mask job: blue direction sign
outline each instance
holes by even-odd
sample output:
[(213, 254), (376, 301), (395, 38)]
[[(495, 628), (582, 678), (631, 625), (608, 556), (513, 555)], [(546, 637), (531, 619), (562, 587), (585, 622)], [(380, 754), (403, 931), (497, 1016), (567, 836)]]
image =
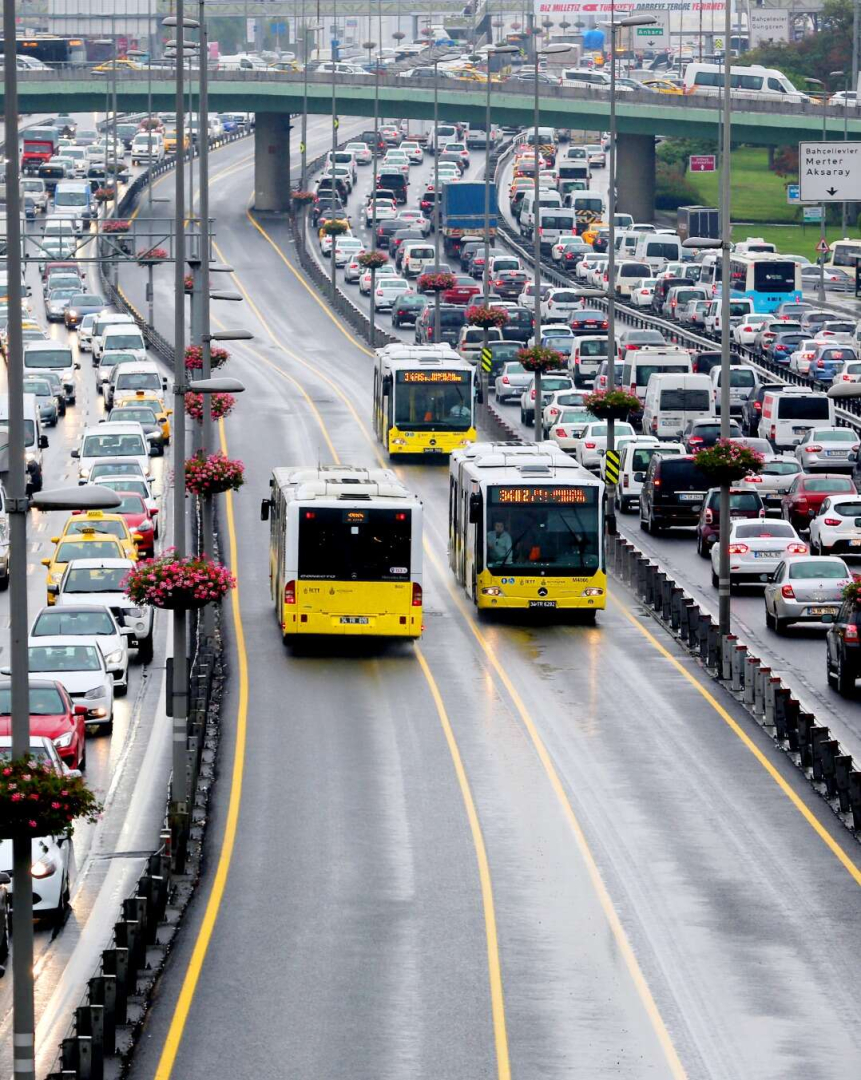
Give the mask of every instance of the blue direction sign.
[(800, 185), (796, 183), (791, 183), (786, 185), (787, 202), (791, 204), (796, 203), (800, 203)]

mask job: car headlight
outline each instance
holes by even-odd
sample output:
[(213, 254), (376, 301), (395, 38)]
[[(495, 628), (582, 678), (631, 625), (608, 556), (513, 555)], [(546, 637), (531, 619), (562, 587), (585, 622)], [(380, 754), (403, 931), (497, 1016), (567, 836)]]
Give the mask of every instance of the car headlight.
[(73, 737), (73, 732), (69, 731), (53, 740), (55, 746), (59, 748), (65, 748), (71, 745)]
[(43, 857), (38, 860), (32, 865), (31, 870), (32, 877), (39, 879), (44, 879), (53, 875), (57, 871), (57, 866), (53, 859)]
[(79, 468), (79, 478), (83, 480), (87, 480), (90, 474), (90, 470), (85, 468)]
[(75, 319), (79, 318), (79, 314), (76, 310), (72, 309), (68, 309), (68, 314), (70, 318)]
[(105, 696), (105, 691), (104, 687), (100, 686), (87, 691), (84, 695), (85, 699), (93, 700), (101, 698)]
[(122, 662), (123, 656), (123, 652), (121, 649), (117, 649), (105, 656), (105, 660), (106, 664), (118, 664)]
[(37, 453), (33, 450), (25, 450), (25, 459), (26, 463), (34, 463), (37, 459)]

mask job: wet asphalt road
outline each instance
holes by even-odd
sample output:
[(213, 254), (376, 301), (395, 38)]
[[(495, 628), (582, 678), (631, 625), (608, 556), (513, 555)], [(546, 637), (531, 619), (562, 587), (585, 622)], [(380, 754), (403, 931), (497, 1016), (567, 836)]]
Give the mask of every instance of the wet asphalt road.
[[(243, 630), (248, 664), (247, 736), (237, 732), (237, 678), (230, 683), (220, 776), (213, 803), (205, 878), (144, 1030), (133, 1076), (154, 1077), (198, 931), (227, 825), (233, 754), (245, 752), (236, 842), (215, 926), (178, 1047), (173, 1076), (193, 1080), (211, 1075), (385, 1078), (505, 1077), (525, 1078), (669, 1077), (831, 1080), (861, 1068), (853, 959), (860, 945), (858, 848), (748, 718), (709, 683), (706, 697), (696, 667), (660, 635), (632, 597), (618, 586), (597, 627), (477, 619), (446, 570), (446, 469), (399, 464), (398, 472), (424, 500), (427, 526), (426, 631), (421, 645), (284, 651), (268, 597), (267, 532), (258, 514), (273, 466), (334, 459), (372, 465), (381, 458), (369, 429), (371, 366), (369, 355), (336, 325), (293, 269), (287, 229), (278, 219), (263, 221), (274, 247), (245, 218), (251, 183), (250, 145), (239, 143), (213, 158), (212, 206), (220, 251), (248, 299), (217, 318), (253, 330), (255, 341), (235, 344), (228, 370), (248, 387), (225, 428), (228, 451), (246, 461), (247, 484), (233, 500), (241, 627), (230, 617), (231, 671), (239, 675), (238, 632)], [(485, 846), (497, 937), (487, 934), (488, 899), (445, 724), (458, 750)], [(499, 954), (501, 995), (495, 1021), (488, 955)], [(157, 320), (170, 328), (170, 282), (158, 285)], [(133, 270), (123, 286), (141, 299), (144, 281)]]

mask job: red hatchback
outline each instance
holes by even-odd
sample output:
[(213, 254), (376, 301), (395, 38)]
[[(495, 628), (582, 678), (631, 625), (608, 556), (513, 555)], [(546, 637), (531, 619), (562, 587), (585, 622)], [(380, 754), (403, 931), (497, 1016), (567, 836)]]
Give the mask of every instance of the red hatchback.
[(154, 553), (155, 525), (152, 512), (139, 494), (128, 492), (117, 492), (121, 500), (121, 505), (112, 511), (123, 516), (135, 542), (141, 556), (152, 557)]
[(821, 473), (816, 475), (808, 474), (800, 474), (783, 498), (781, 504), (781, 515), (798, 530), (808, 528), (811, 519), (816, 516), (825, 498), (833, 494), (856, 494), (856, 488), (852, 478), (844, 474), (833, 474)]
[[(58, 681), (43, 679), (31, 679), (29, 684), (30, 736), (43, 736), (51, 739), (64, 763), (71, 769), (84, 769), (86, 764), (85, 727), (87, 708), (83, 705), (74, 705), (62, 684)], [(0, 735), (11, 735), (11, 683), (7, 680), (0, 683)]]
[(470, 304), (473, 298), (481, 292), (481, 288), (472, 277), (464, 275), (456, 275), (455, 284), (452, 288), (442, 291), (441, 298), (443, 303), (465, 306)]

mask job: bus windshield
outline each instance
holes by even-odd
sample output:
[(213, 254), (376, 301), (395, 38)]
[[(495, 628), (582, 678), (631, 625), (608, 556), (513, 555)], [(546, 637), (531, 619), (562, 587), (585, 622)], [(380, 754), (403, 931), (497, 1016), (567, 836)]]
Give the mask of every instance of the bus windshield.
[(600, 569), (601, 543), (597, 487), (492, 487), (488, 488), (486, 533), (487, 567), (492, 574), (535, 574), (543, 570), (566, 575), (591, 575)]
[(395, 397), (395, 426), (401, 429), (418, 431), (437, 430), (467, 431), (472, 425), (472, 377), (470, 372), (448, 371), (399, 371), (397, 375), (397, 387)]
[(861, 242), (855, 243), (846, 243), (838, 242), (834, 244), (831, 259), (831, 265), (839, 267), (845, 267), (854, 268), (858, 259), (861, 258)]
[(361, 508), (313, 508), (299, 507), (298, 577), (305, 580), (364, 581), (409, 581), (411, 563), (411, 510)]

